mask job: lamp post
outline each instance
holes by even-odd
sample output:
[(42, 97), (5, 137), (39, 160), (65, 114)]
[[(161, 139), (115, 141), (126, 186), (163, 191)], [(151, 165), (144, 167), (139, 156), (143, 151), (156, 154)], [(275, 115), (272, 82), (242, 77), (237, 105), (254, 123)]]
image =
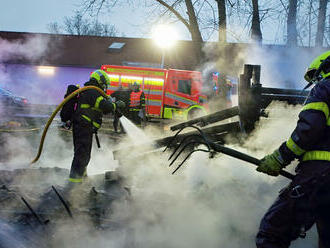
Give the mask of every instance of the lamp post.
[(165, 52), (165, 50), (162, 46), (161, 51), (162, 49), (162, 54), (161, 67), (163, 70), (164, 66)]
[(164, 68), (165, 54), (165, 49), (167, 49), (173, 46), (177, 38), (176, 32), (175, 31), (171, 26), (162, 24), (155, 27), (154, 28), (152, 33), (152, 37), (156, 44), (161, 48), (162, 52), (161, 66), (162, 70)]

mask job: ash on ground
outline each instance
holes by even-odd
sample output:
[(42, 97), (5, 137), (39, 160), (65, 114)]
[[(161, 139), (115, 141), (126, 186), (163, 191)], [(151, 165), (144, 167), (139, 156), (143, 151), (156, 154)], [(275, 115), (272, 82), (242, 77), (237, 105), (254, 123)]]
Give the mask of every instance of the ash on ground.
[[(0, 170), (0, 248), (19, 247), (97, 247), (91, 243), (91, 236), (97, 238), (106, 232), (121, 238), (121, 247), (133, 247), (127, 233), (131, 232), (125, 225), (128, 221), (129, 216), (120, 216), (120, 218), (112, 216), (112, 206), (120, 201), (121, 206), (126, 204), (129, 208), (130, 194), (129, 188), (125, 186), (124, 179), (116, 172), (110, 171), (103, 174), (88, 177), (82, 184), (69, 183), (67, 177), (69, 173), (67, 169), (57, 168), (39, 168), (35, 169), (17, 169), (12, 171), (6, 170)], [(79, 237), (79, 242), (72, 242)], [(89, 233), (84, 238), (83, 233)]]

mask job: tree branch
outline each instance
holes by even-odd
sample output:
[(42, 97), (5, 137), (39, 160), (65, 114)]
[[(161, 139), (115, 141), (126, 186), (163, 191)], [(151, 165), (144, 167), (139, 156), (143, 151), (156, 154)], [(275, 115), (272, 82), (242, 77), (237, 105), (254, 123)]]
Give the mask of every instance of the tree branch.
[(168, 5), (167, 3), (162, 0), (154, 0), (156, 1), (165, 7), (175, 15), (188, 29), (189, 31), (190, 29), (191, 28), (189, 23), (174, 9), (173, 6)]

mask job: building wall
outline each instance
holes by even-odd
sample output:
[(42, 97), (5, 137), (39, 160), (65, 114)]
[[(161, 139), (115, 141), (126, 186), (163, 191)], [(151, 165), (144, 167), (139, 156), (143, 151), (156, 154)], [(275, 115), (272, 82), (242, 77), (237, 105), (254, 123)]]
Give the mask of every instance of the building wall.
[(65, 95), (67, 85), (72, 84), (79, 84), (82, 86), (89, 78), (90, 73), (97, 68), (87, 67), (62, 67), (64, 66), (45, 67), (32, 65), (14, 64), (4, 64), (2, 72), (2, 80), (0, 83), (0, 87), (7, 89), (18, 95), (26, 97), (30, 103), (39, 104), (59, 104), (63, 99), (64, 93)]

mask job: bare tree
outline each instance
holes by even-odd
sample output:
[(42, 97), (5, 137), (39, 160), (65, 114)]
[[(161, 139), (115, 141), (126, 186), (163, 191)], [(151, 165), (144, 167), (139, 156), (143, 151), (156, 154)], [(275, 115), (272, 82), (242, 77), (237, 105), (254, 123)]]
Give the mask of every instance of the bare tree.
[(195, 52), (197, 57), (201, 60), (205, 59), (204, 58), (204, 54), (202, 49), (203, 43), (203, 39), (200, 30), (194, 7), (192, 1), (190, 0), (184, 0), (186, 9), (186, 12), (188, 16), (188, 20), (181, 15), (175, 8), (175, 7), (180, 1), (176, 1), (171, 5), (162, 0), (154, 0), (156, 1), (163, 6), (169, 11), (181, 22), (186, 26), (191, 35), (192, 41), (195, 42), (196, 46)]
[(319, 0), (319, 9), (318, 13), (317, 30), (315, 42), (315, 46), (320, 47), (323, 45), (324, 35), (325, 28), (326, 12), (327, 4), (328, 0)]
[(287, 45), (292, 46), (296, 46), (297, 44), (297, 34), (298, 36), (297, 29), (297, 23), (296, 25), (297, 19), (297, 0), (290, 0), (289, 3), (289, 9), (287, 19)]
[[(316, 29), (318, 14), (318, 4), (316, 3), (320, 0), (293, 0), (297, 2), (297, 6), (295, 16), (296, 14), (296, 19), (294, 22), (293, 17), (295, 15), (290, 15), (292, 19), (290, 28), (289, 23), (287, 18), (287, 31), (286, 35), (287, 45), (292, 46), (298, 45), (303, 46), (310, 46), (308, 47), (314, 46), (315, 41)], [(287, 0), (287, 5), (293, 4), (291, 0)], [(289, 37), (288, 31), (289, 27), (292, 33)], [(293, 31), (296, 31), (296, 37), (294, 37)], [(288, 19), (290, 13), (286, 12)], [(296, 25), (295, 30), (293, 29)]]
[(219, 42), (222, 43), (226, 43), (227, 39), (226, 30), (227, 32), (227, 23), (226, 18), (227, 20), (226, 9), (226, 0), (215, 0), (217, 4), (218, 8), (218, 16), (219, 34)]
[(96, 20), (93, 21), (83, 17), (82, 13), (77, 10), (74, 16), (70, 17), (65, 17), (63, 26), (56, 22), (48, 24), (48, 30), (52, 33), (61, 34), (59, 33), (64, 33), (81, 36), (85, 35), (102, 36), (114, 36), (118, 33), (114, 25), (101, 23)]
[(259, 9), (258, 0), (252, 0), (252, 6), (253, 10), (252, 17), (251, 34), (251, 36), (252, 40), (258, 43), (261, 43), (262, 41), (262, 36), (260, 24)]
[(47, 26), (47, 29), (51, 32), (49, 33), (56, 34), (60, 34), (62, 29), (61, 25), (57, 22), (51, 22), (53, 23), (49, 23)]
[[(154, 5), (156, 10), (152, 13), (158, 20), (163, 18), (164, 16), (168, 16), (168, 21), (179, 21), (187, 28), (195, 45), (195, 52), (198, 58), (202, 60), (205, 58), (202, 49), (204, 40), (201, 31), (207, 29), (214, 33), (215, 28), (219, 28), (219, 42), (226, 42), (226, 7), (225, 0), (216, 0), (212, 3), (208, 0), (174, 0), (170, 1), (160, 0), (152, 0), (155, 4)], [(116, 0), (84, 0), (84, 11), (88, 11), (92, 9), (93, 13), (97, 13), (103, 9), (105, 5), (112, 7), (119, 4), (124, 4), (124, 1)], [(217, 3), (219, 17), (217, 18), (214, 10), (215, 8), (214, 3)], [(210, 12), (206, 13), (201, 10), (207, 6)], [(163, 8), (159, 8), (160, 5)]]
[(91, 25), (89, 21), (89, 20), (83, 18), (83, 15), (79, 12), (77, 11), (74, 16), (70, 17), (65, 17), (64, 22), (64, 28), (67, 33), (74, 35), (89, 35), (90, 31), (90, 27)]

